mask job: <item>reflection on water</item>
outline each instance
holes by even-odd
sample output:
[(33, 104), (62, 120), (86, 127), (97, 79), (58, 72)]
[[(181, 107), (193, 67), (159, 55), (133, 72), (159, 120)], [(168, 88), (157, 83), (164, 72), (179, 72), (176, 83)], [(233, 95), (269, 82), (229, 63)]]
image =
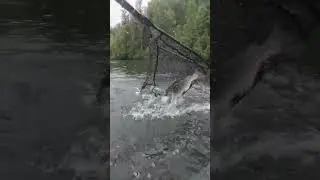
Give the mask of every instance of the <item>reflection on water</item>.
[[(145, 66), (143, 66), (143, 61), (135, 60), (129, 60), (125, 61), (111, 61), (110, 97), (111, 101), (110, 113), (111, 117), (111, 179), (130, 179), (134, 178), (147, 179), (188, 179), (191, 175), (196, 174), (205, 166), (209, 163), (210, 152), (209, 139), (209, 88), (205, 88), (201, 91), (194, 89), (187, 93), (180, 103), (176, 105), (170, 105), (166, 103), (166, 97), (155, 97), (146, 91), (140, 94), (138, 91), (144, 79)], [(165, 82), (159, 82), (159, 91), (163, 91), (165, 87), (160, 84), (168, 84)], [(209, 179), (207, 175), (204, 179)]]

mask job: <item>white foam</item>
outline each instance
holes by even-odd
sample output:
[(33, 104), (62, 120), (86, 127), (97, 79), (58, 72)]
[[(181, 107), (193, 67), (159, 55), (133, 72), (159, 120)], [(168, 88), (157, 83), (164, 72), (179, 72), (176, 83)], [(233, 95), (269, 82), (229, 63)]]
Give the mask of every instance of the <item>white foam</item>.
[[(166, 117), (172, 118), (178, 116), (188, 113), (194, 112), (198, 112), (209, 113), (210, 111), (210, 106), (209, 99), (207, 102), (191, 103), (183, 103), (186, 101), (181, 97), (176, 103), (168, 103), (169, 97), (165, 96), (161, 96), (155, 97), (152, 93), (148, 92), (136, 92), (137, 95), (141, 95), (141, 100), (135, 103), (129, 112), (125, 113), (124, 116), (130, 116), (137, 120), (147, 119), (151, 120), (156, 119), (160, 119)], [(164, 90), (157, 89), (158, 93)]]

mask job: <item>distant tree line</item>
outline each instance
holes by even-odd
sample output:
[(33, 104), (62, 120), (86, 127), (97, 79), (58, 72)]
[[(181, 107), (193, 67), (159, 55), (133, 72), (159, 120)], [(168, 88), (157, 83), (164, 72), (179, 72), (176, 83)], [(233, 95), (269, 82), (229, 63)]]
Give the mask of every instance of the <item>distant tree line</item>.
[[(210, 50), (210, 0), (151, 0), (146, 8), (142, 8), (142, 0), (136, 0), (135, 8), (149, 18), (150, 18), (153, 23), (184, 44), (203, 56), (204, 58), (209, 60)], [(121, 17), (121, 23), (118, 24), (110, 29), (110, 43), (111, 59), (142, 59), (146, 57), (146, 50), (142, 45), (142, 24), (134, 19), (127, 11), (123, 9)]]

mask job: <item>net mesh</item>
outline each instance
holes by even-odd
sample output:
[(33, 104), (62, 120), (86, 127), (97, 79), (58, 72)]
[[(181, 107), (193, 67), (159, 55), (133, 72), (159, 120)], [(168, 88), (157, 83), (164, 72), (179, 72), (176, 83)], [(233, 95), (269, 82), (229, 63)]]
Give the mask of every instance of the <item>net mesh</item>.
[(123, 0), (116, 0), (120, 5), (131, 13), (133, 17), (134, 17), (143, 24), (143, 46), (148, 49), (148, 60), (146, 77), (142, 85), (141, 90), (148, 89), (152, 88), (152, 92), (156, 86), (157, 87), (165, 88), (171, 83), (178, 79), (181, 79), (194, 73), (196, 69), (204, 74), (204, 78), (198, 79), (196, 83), (208, 84), (210, 80), (209, 66), (208, 61), (205, 61), (203, 57), (189, 48), (184, 45), (165, 32), (161, 29), (152, 24), (150, 20), (141, 14), (137, 11), (129, 4)]

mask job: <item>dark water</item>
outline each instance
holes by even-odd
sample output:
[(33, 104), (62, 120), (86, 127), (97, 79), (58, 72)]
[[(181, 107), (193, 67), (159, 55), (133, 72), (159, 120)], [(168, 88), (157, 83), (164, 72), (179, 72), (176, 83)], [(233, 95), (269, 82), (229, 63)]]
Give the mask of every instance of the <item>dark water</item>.
[[(77, 134), (92, 125), (97, 126), (104, 119), (101, 110), (92, 104), (94, 93), (93, 88), (98, 81), (97, 74), (104, 68), (94, 62), (104, 60), (105, 50), (106, 32), (104, 23), (108, 17), (101, 2), (89, 4), (83, 1), (35, 1), (0, 1), (0, 129), (0, 178), (5, 180), (40, 179), (46, 180), (51, 179), (71, 179), (75, 172), (71, 169), (54, 174), (44, 173), (44, 169), (48, 169), (61, 159), (70, 147)], [(41, 169), (45, 163), (52, 164)]]
[[(192, 176), (198, 174), (200, 170), (208, 164), (210, 156), (209, 135), (209, 88), (203, 91), (199, 91), (194, 89), (187, 93), (181, 107), (171, 106), (166, 103), (164, 97), (155, 97), (147, 92), (139, 94), (139, 89), (144, 80), (145, 64), (142, 60), (121, 60), (116, 61), (111, 61), (110, 87), (110, 113), (111, 119), (110, 123), (111, 127), (110, 131), (111, 149), (111, 179), (131, 179), (135, 178), (144, 179), (188, 179)], [(157, 82), (163, 90), (167, 87), (162, 85), (167, 83), (165, 79)], [(209, 179), (208, 175), (202, 179)]]
[(237, 179), (239, 178), (256, 180), (257, 179), (319, 179), (319, 129), (320, 125), (319, 120), (320, 88), (319, 79), (316, 75), (306, 71), (298, 71), (296, 65), (290, 64), (283, 64), (276, 68), (276, 71), (268, 72), (264, 77), (263, 82), (259, 84), (243, 102), (229, 114), (222, 119), (221, 124), (224, 133), (222, 137), (226, 139), (223, 143), (220, 153), (220, 158), (224, 160), (218, 167), (220, 171), (213, 175), (213, 179)]

